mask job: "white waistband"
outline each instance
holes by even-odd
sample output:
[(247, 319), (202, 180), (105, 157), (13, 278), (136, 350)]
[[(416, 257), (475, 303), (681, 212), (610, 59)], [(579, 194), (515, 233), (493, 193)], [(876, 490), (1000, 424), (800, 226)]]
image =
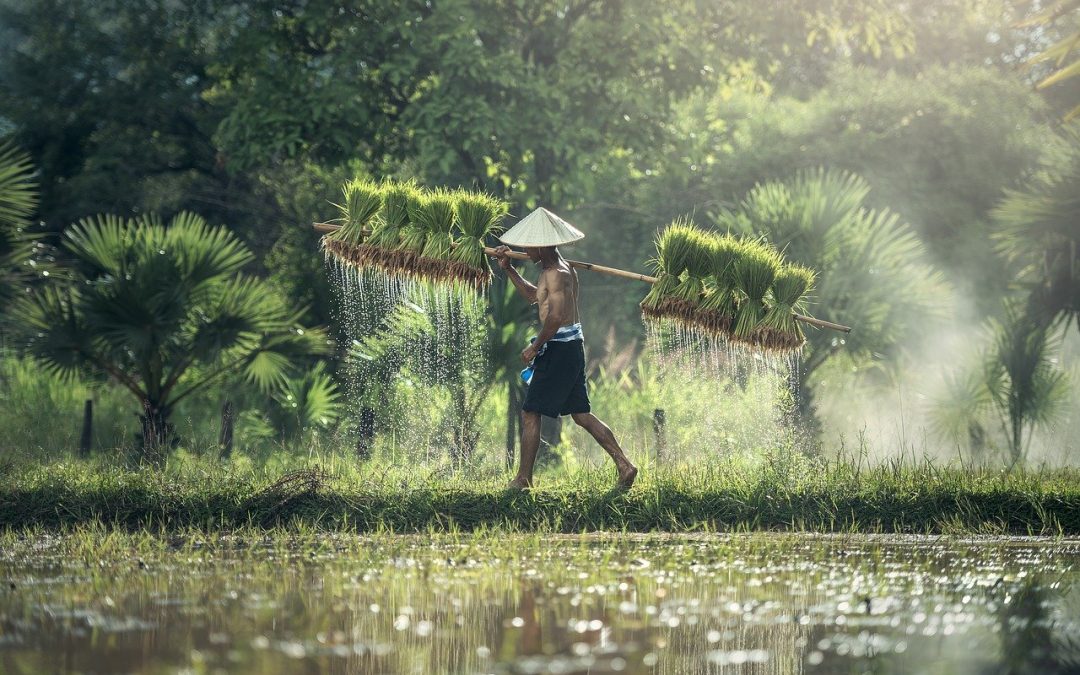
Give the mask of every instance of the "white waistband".
[(564, 342), (568, 342), (578, 340), (583, 340), (583, 330), (580, 323), (576, 323), (566, 326), (560, 327), (556, 333), (549, 341)]

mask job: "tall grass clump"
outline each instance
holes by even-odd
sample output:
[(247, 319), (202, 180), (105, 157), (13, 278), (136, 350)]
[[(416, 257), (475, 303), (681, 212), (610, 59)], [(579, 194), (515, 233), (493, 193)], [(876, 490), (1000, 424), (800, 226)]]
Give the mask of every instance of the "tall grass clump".
[(371, 262), (381, 267), (389, 274), (396, 274), (407, 268), (407, 256), (400, 248), (402, 236), (409, 225), (411, 216), (415, 212), (422, 195), (420, 190), (414, 182), (385, 181), (383, 185), (383, 207), (381, 216), (375, 223), (367, 244), (377, 250)]
[(438, 188), (428, 194), (418, 214), (418, 221), (426, 232), (426, 239), (420, 255), (423, 263), (432, 268), (432, 271), (445, 275), (447, 271), (449, 259), (454, 246), (454, 230), (456, 223), (455, 198), (452, 192), (442, 188)]

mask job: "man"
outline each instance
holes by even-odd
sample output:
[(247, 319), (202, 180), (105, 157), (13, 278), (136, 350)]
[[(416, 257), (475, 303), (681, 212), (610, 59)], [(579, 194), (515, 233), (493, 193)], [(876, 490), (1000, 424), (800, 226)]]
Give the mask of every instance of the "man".
[(531, 488), (534, 463), (539, 446), (541, 415), (552, 417), (570, 415), (575, 423), (584, 428), (614, 460), (618, 473), (617, 487), (627, 491), (634, 483), (638, 470), (628, 459), (608, 426), (592, 414), (586, 386), (584, 346), (578, 308), (578, 282), (576, 273), (562, 257), (557, 247), (584, 238), (580, 231), (545, 209), (539, 208), (500, 237), (504, 243), (524, 248), (532, 262), (540, 264), (542, 270), (537, 285), (530, 284), (512, 267), (506, 244), (496, 249), (498, 262), (518, 291), (532, 304), (538, 305), (541, 330), (530, 345), (521, 352), (522, 361), (530, 367), (523, 374), (527, 379), (528, 387), (522, 410), (521, 456), (517, 477), (508, 484), (510, 488), (522, 490)]

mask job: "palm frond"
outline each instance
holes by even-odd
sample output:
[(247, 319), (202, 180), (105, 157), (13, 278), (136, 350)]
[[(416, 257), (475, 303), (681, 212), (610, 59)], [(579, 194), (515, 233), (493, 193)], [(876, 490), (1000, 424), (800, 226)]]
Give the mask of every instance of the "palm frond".
[(0, 231), (12, 231), (28, 226), (30, 217), (36, 208), (38, 200), (37, 185), (34, 178), (35, 170), (28, 154), (21, 151), (9, 141), (2, 141), (0, 145)]
[(179, 267), (179, 272), (188, 284), (197, 285), (206, 281), (229, 276), (239, 271), (255, 258), (249, 249), (227, 228), (210, 226), (202, 217), (190, 212), (181, 212), (172, 219), (166, 229), (161, 248), (156, 251), (158, 255), (175, 256)]

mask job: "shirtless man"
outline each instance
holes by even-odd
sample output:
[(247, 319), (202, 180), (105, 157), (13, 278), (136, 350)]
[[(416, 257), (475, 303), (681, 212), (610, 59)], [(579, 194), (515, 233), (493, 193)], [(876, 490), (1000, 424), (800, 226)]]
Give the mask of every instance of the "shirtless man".
[(592, 414), (586, 386), (584, 349), (578, 309), (578, 282), (576, 273), (562, 257), (556, 246), (524, 248), (531, 260), (542, 265), (541, 275), (535, 286), (524, 279), (511, 264), (508, 246), (500, 246), (496, 251), (499, 265), (520, 293), (532, 304), (537, 304), (542, 327), (535, 340), (520, 353), (523, 363), (533, 365), (533, 373), (522, 408), (521, 458), (517, 476), (508, 486), (515, 489), (531, 489), (534, 463), (539, 446), (541, 415), (556, 417), (569, 414), (575, 423), (584, 428), (614, 460), (618, 473), (618, 488), (628, 490), (634, 483), (638, 470), (627, 458), (609, 427)]

